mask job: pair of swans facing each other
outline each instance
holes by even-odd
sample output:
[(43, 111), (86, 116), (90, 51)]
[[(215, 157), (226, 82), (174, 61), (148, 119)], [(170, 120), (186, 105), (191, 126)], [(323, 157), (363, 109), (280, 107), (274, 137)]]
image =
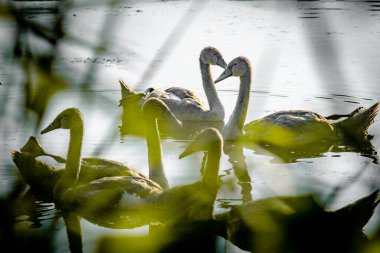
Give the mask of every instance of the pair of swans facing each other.
[(345, 140), (352, 140), (365, 148), (370, 149), (370, 140), (372, 136), (368, 135), (368, 128), (373, 122), (377, 114), (379, 107), (378, 102), (369, 108), (365, 109), (361, 107), (346, 115), (333, 115), (326, 117), (312, 111), (300, 110), (290, 110), (273, 113), (263, 118), (245, 124), (249, 101), (249, 97), (251, 85), (251, 65), (249, 60), (244, 57), (237, 57), (229, 63), (225, 71), (214, 81), (217, 83), (231, 76), (235, 76), (240, 78), (240, 86), (237, 101), (234, 109), (228, 121), (221, 132), (225, 141), (241, 141), (248, 144), (271, 145), (275, 147), (286, 149), (303, 148), (309, 145), (322, 144), (329, 147), (337, 141)]
[[(164, 101), (173, 112), (183, 123), (181, 138), (188, 136), (200, 130), (211, 126), (221, 130), (224, 140), (229, 141), (241, 140), (249, 146), (253, 147), (257, 144), (262, 147), (267, 147), (277, 153), (278, 148), (283, 149), (290, 153), (298, 153), (302, 157), (312, 157), (316, 154), (328, 152), (335, 147), (342, 144), (342, 140), (347, 140), (348, 149), (355, 144), (364, 156), (373, 156), (375, 152), (370, 142), (371, 137), (367, 132), (378, 112), (379, 102), (366, 109), (360, 107), (346, 115), (333, 115), (326, 117), (314, 112), (305, 110), (289, 110), (273, 113), (261, 119), (255, 120), (247, 124), (245, 122), (249, 101), (251, 85), (251, 65), (248, 59), (244, 57), (237, 57), (226, 66), (220, 52), (214, 48), (208, 47), (201, 51), (200, 60), (203, 85), (208, 100), (210, 111), (200, 104), (200, 99), (192, 92), (186, 89), (174, 87), (163, 91), (156, 89), (150, 88), (143, 94), (138, 94), (121, 81), (122, 93), (123, 119), (122, 130), (125, 126), (130, 129), (138, 125), (133, 122), (138, 122), (141, 117), (141, 104), (150, 97), (156, 97)], [(239, 93), (235, 107), (227, 123), (224, 126), (224, 110), (216, 92), (215, 84), (231, 76), (240, 77)], [(210, 72), (210, 64), (217, 64), (226, 69), (213, 83)], [(172, 128), (170, 123), (161, 122), (160, 127), (170, 136), (176, 136), (179, 128)], [(298, 148), (305, 151), (304, 147), (310, 151), (302, 155), (303, 152), (293, 151)], [(314, 149), (316, 143), (320, 144), (318, 150)], [(285, 161), (290, 161), (294, 158), (287, 159), (285, 156)], [(132, 127), (128, 127), (128, 123), (132, 123)], [(138, 131), (142, 129), (137, 126)], [(129, 133), (134, 131), (124, 131)]]
[(213, 127), (221, 130), (224, 124), (224, 119), (225, 113), (213, 82), (210, 70), (210, 65), (218, 65), (224, 69), (227, 65), (224, 60), (221, 54), (216, 48), (210, 47), (206, 47), (201, 52), (199, 58), (202, 81), (204, 91), (207, 98), (208, 105), (207, 107), (193, 91), (184, 88), (176, 87), (172, 87), (165, 90), (154, 88), (149, 88), (143, 93), (137, 93), (121, 80), (120, 82), (122, 98), (120, 104), (123, 108), (121, 132), (124, 134), (143, 134), (142, 129), (139, 125), (141, 125), (142, 117), (142, 105), (148, 98), (157, 98), (163, 101), (177, 118), (183, 123), (184, 127), (179, 129), (174, 125), (169, 122), (162, 121), (159, 127), (161, 133), (180, 138), (187, 137), (206, 128)]

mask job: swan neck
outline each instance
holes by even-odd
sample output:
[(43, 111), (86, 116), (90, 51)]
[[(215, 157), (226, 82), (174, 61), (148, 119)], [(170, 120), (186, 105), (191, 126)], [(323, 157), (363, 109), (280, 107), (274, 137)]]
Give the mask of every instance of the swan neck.
[(200, 65), (202, 80), (203, 88), (205, 92), (210, 110), (211, 111), (224, 111), (223, 107), (217, 93), (214, 82), (213, 82), (211, 73), (210, 68), (210, 64), (207, 64), (203, 63), (200, 59)]
[(250, 72), (247, 72), (247, 73), (240, 77), (240, 84), (238, 96), (236, 104), (234, 109), (228, 122), (225, 127), (226, 129), (230, 129), (235, 128), (241, 132), (243, 128), (246, 118), (249, 101), (251, 82), (251, 76)]
[(161, 146), (159, 133), (157, 123), (157, 119), (145, 119), (146, 140), (148, 149), (148, 154), (149, 174), (149, 178), (156, 182), (164, 189), (168, 189), (168, 184), (164, 170), (162, 149)]
[(83, 125), (77, 127), (70, 130), (70, 139), (68, 152), (67, 156), (66, 167), (64, 173), (65, 177), (69, 177), (73, 180), (76, 181), (78, 178), (80, 171), (81, 159), (81, 155), (83, 136)]

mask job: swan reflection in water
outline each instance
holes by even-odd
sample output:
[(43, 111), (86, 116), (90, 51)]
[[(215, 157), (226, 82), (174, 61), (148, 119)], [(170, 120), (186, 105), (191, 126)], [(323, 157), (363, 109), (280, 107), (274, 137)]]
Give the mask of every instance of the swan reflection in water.
[[(171, 138), (179, 140), (192, 140), (200, 132), (205, 129), (210, 128), (215, 128), (221, 131), (224, 125), (224, 121), (181, 121), (182, 125), (181, 127), (173, 124), (167, 124), (169, 123), (159, 119), (158, 123), (158, 127), (161, 138)], [(132, 124), (124, 124), (119, 127), (121, 137), (131, 135), (142, 137), (146, 135), (141, 121), (139, 125), (138, 121), (137, 121)]]
[(245, 251), (257, 253), (280, 252), (284, 253), (327, 252), (360, 253), (372, 244), (362, 230), (371, 217), (379, 202), (378, 190), (366, 196), (337, 210), (328, 210), (312, 195), (271, 197), (245, 203), (231, 208), (231, 210), (221, 214), (216, 214), (215, 219), (205, 220), (200, 220), (178, 223), (174, 226), (162, 228), (158, 234), (152, 234), (145, 236), (105, 236), (98, 241), (96, 252), (214, 252), (229, 252), (228, 246), (223, 239), (227, 240), (237, 247)]
[(303, 145), (298, 147), (279, 147), (275, 145), (271, 144), (263, 143), (247, 143), (243, 144), (246, 149), (252, 150), (255, 154), (264, 155), (272, 157), (271, 162), (274, 163), (293, 163), (305, 158), (312, 158), (325, 157), (329, 152), (331, 156), (340, 156), (341, 153), (348, 152), (352, 152), (357, 153), (364, 157), (367, 157), (371, 159), (373, 163), (378, 164), (378, 160), (379, 160), (377, 152), (373, 146), (370, 141), (364, 141), (360, 143), (354, 140), (350, 139), (343, 139), (345, 140), (340, 140), (319, 142), (316, 144)]
[(249, 174), (244, 154), (244, 145), (241, 145), (241, 143), (232, 141), (226, 141), (224, 147), (224, 152), (228, 157), (228, 161), (231, 163), (234, 173), (238, 180), (238, 184), (240, 185), (241, 189), (242, 202), (244, 203), (248, 201), (252, 200), (252, 180)]
[[(379, 201), (378, 191), (335, 211), (327, 211), (314, 196), (307, 195), (303, 196), (288, 196), (267, 198), (254, 201), (248, 201), (241, 205), (233, 207), (229, 211), (213, 216), (208, 213), (197, 218), (197, 209), (204, 210), (202, 206), (193, 208), (193, 216), (189, 219), (173, 219), (164, 226), (158, 228), (147, 236), (127, 237), (123, 236), (117, 237), (108, 236), (101, 239), (97, 242), (97, 252), (195, 252), (218, 252), (227, 245), (219, 238), (224, 238), (241, 249), (254, 252), (362, 252), (361, 250), (368, 242), (362, 231), (363, 227), (371, 217)], [(79, 218), (75, 216), (69, 216), (65, 217), (72, 252), (80, 252), (82, 249)], [(212, 198), (205, 202), (211, 208), (213, 202)], [(174, 205), (178, 206), (179, 200)]]

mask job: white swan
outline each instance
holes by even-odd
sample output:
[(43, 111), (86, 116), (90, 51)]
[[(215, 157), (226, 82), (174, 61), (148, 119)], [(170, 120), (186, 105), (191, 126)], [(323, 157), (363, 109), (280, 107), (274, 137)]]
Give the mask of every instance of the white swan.
[[(165, 220), (169, 222), (175, 217), (189, 217), (210, 215), (210, 208), (205, 211), (204, 205), (212, 200), (211, 207), (216, 196), (216, 190), (211, 191), (210, 189), (217, 186), (217, 175), (219, 168), (219, 159), (221, 154), (222, 144), (221, 137), (217, 130), (211, 129), (201, 133), (181, 156), (182, 157), (198, 151), (208, 151), (209, 155), (203, 180), (195, 184), (170, 189), (165, 191), (155, 182), (144, 177), (122, 176), (106, 177), (85, 183), (78, 182), (81, 166), (81, 155), (83, 132), (83, 119), (79, 110), (75, 108), (69, 108), (60, 113), (48, 127), (40, 133), (45, 133), (59, 128), (70, 129), (70, 141), (65, 170), (55, 186), (54, 195), (57, 205), (64, 210), (73, 210), (79, 215), (92, 222), (106, 227), (121, 228), (129, 228), (147, 224), (153, 220)], [(153, 99), (147, 101), (148, 104), (144, 104), (144, 111), (149, 110), (158, 102), (162, 101)], [(192, 211), (194, 204), (204, 209), (199, 212)], [(148, 102), (152, 100), (153, 106)]]
[[(201, 52), (199, 59), (203, 86), (208, 102), (208, 107), (201, 101), (195, 93), (187, 89), (178, 87), (174, 87), (164, 90), (152, 88), (148, 88), (143, 96), (140, 95), (127, 86), (123, 81), (119, 81), (121, 86), (122, 99), (120, 103), (126, 111), (123, 117), (127, 117), (128, 113), (135, 113), (129, 110), (129, 108), (136, 108), (136, 103), (140, 103), (141, 106), (143, 100), (154, 97), (158, 98), (165, 102), (175, 116), (182, 121), (223, 121), (225, 114), (223, 106), (221, 103), (214, 85), (210, 71), (210, 65), (218, 65), (223, 68), (227, 66), (220, 52), (216, 48), (210, 47), (206, 47)], [(136, 119), (136, 114), (132, 116)]]
[(271, 144), (282, 147), (296, 147), (322, 141), (330, 141), (339, 138), (350, 137), (358, 141), (371, 139), (367, 132), (368, 128), (373, 121), (378, 111), (379, 103), (374, 104), (373, 106), (367, 109), (359, 108), (347, 116), (346, 119), (339, 121), (332, 120), (314, 112), (303, 110), (294, 110), (280, 111), (269, 115), (261, 119), (256, 120), (249, 123), (244, 126), (244, 122), (246, 118), (251, 84), (251, 65), (248, 59), (244, 57), (238, 57), (231, 61), (228, 65), (226, 69), (215, 82), (216, 83), (231, 76), (235, 76), (240, 77), (240, 84), (239, 93), (235, 108), (228, 122), (224, 127), (222, 133), (225, 140), (233, 140), (242, 139), (249, 142)]

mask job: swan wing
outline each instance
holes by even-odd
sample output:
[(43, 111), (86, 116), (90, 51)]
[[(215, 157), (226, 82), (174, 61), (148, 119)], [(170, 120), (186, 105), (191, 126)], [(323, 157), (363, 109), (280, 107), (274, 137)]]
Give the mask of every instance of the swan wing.
[(172, 87), (165, 90), (165, 91), (172, 94), (180, 99), (192, 100), (195, 103), (199, 105), (203, 105), (203, 103), (200, 99), (193, 91), (186, 89), (178, 87)]
[(19, 170), (24, 180), (30, 187), (32, 192), (40, 198), (46, 201), (53, 201), (53, 190), (56, 183), (60, 177), (63, 173), (63, 169), (58, 169), (42, 161), (35, 159), (34, 156), (27, 153), (21, 153), (14, 150), (12, 153), (12, 159), (15, 164)]
[(293, 110), (289, 111), (282, 111), (271, 114), (261, 119), (253, 121), (244, 126), (244, 130), (250, 141), (273, 144), (279, 146), (298, 146), (311, 143), (325, 139), (330, 139), (334, 137), (334, 129), (330, 122), (322, 116), (314, 112), (298, 110)]
[(146, 95), (145, 99), (153, 98), (166, 99), (170, 98), (170, 94), (164, 90), (162, 90), (158, 88), (148, 88), (146, 91)]
[(130, 167), (122, 163), (110, 160), (98, 158), (84, 158), (82, 160), (81, 169), (79, 177), (79, 182), (88, 182), (99, 179), (104, 177), (127, 176), (139, 177), (143, 178), (147, 178), (145, 175)]
[(146, 205), (144, 199), (148, 196), (160, 193), (162, 190), (160, 186), (153, 181), (139, 177), (125, 176), (119, 177), (107, 177), (96, 180), (89, 183), (72, 187), (63, 193), (62, 197), (63, 203), (63, 207), (74, 212), (88, 220), (99, 225), (112, 228), (132, 228), (149, 223), (149, 218), (142, 215), (144, 209)]
[(149, 93), (147, 93), (146, 98), (146, 99), (151, 98), (153, 97), (158, 98), (165, 102), (170, 108), (172, 110), (171, 104), (176, 104), (176, 106), (185, 106), (192, 105), (198, 107), (204, 107), (204, 104), (202, 102), (195, 93), (189, 90), (178, 87), (172, 87), (165, 90), (157, 89), (150, 89)]
[(280, 111), (269, 115), (263, 118), (264, 119), (268, 122), (270, 122), (274, 124), (282, 125), (282, 126), (291, 128), (296, 126), (310, 123), (314, 122), (327, 121), (325, 118), (317, 113), (309, 111), (301, 110), (289, 110), (287, 111)]

